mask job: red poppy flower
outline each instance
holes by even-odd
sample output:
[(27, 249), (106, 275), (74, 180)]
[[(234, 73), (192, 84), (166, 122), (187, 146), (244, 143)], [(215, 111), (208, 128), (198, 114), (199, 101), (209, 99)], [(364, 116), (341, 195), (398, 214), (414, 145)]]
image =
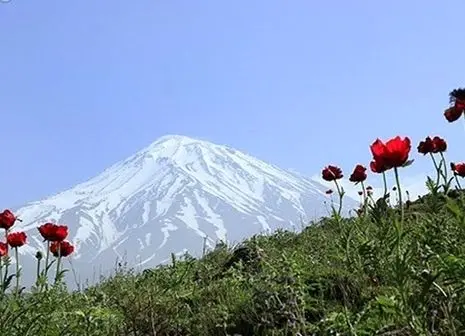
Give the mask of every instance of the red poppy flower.
[(370, 162), (370, 168), (372, 172), (377, 173), (382, 173), (389, 169), (382, 161), (376, 161), (374, 160)]
[(368, 186), (367, 185), (366, 190), (371, 190), (374, 188), (372, 186)]
[(353, 182), (357, 183), (365, 181), (367, 177), (366, 171), (367, 169), (363, 166), (359, 164), (354, 168), (354, 170), (350, 177), (349, 178), (350, 181)]
[(448, 122), (453, 122), (459, 119), (463, 113), (463, 111), (459, 109), (458, 109), (454, 106), (452, 106), (444, 111), (444, 116)]
[(62, 241), (67, 238), (68, 232), (68, 227), (65, 225), (58, 225), (51, 223), (46, 223), (38, 228), (39, 231), (45, 241)]
[(436, 153), (445, 152), (447, 149), (447, 145), (446, 141), (438, 136), (435, 136), (432, 141), (433, 143), (433, 151), (431, 152)]
[(432, 139), (429, 136), (425, 138), (425, 140), (420, 142), (417, 148), (418, 152), (425, 155), (426, 154), (432, 153), (434, 149), (434, 144)]
[(407, 162), (409, 154), (411, 147), (411, 141), (407, 136), (403, 139), (399, 136), (391, 139), (384, 143), (378, 138), (370, 147), (376, 167), (384, 166), (383, 168), (389, 169), (395, 167), (401, 167)]
[(339, 179), (340, 179), (343, 177), (342, 170), (338, 167), (330, 165), (329, 165), (323, 169), (322, 172), (322, 178), (327, 181), (333, 181)]
[(27, 237), (25, 232), (14, 232), (16, 233), (11, 233), (7, 235), (7, 240), (8, 244), (13, 248), (18, 247), (24, 246), (22, 245), (26, 244), (26, 239)]
[(465, 177), (465, 163), (452, 163), (450, 164), (452, 171), (453, 171), (455, 175), (457, 175), (461, 177)]
[(74, 251), (74, 246), (67, 241), (54, 241), (50, 246), (50, 251), (55, 257), (59, 257), (61, 255), (62, 257), (66, 257), (73, 253)]
[(8, 244), (3, 242), (0, 242), (0, 257), (7, 256), (8, 254)]
[(452, 106), (445, 110), (444, 115), (446, 119), (450, 122), (454, 122), (454, 121), (458, 120), (465, 111), (465, 89), (461, 88), (453, 90), (449, 93), (450, 101), (452, 105)]
[(327, 189), (325, 193), (329, 195), (333, 193), (333, 190), (332, 189), (328, 189), (328, 191)]
[(361, 195), (364, 193), (362, 191), (358, 191), (358, 195), (362, 196)]
[(10, 229), (14, 224), (17, 218), (14, 215), (10, 210), (7, 209), (0, 213), (0, 228), (2, 228), (6, 230)]

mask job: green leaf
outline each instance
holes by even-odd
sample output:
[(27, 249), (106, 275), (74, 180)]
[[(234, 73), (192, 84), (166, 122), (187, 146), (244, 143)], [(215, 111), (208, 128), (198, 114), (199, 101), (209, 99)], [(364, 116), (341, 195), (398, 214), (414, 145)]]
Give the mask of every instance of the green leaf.
[(412, 160), (408, 160), (401, 166), (403, 167), (407, 167), (411, 165), (414, 161), (414, 159), (410, 159)]

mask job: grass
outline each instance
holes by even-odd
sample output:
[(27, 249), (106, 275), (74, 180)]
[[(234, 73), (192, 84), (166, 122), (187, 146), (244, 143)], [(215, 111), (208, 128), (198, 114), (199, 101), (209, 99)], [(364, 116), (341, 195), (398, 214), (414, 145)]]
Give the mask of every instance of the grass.
[(394, 223), (399, 214), (398, 209), (389, 206), (380, 198), (364, 216), (345, 219), (332, 216), (307, 227), (300, 233), (280, 231), (268, 236), (254, 236), (233, 249), (221, 244), (199, 260), (187, 256), (180, 260), (174, 258), (170, 264), (136, 274), (129, 269), (121, 268), (114, 275), (83, 291), (70, 293), (60, 284), (47, 291), (5, 296), (0, 303), (0, 330), (7, 335), (232, 335), (423, 335), (465, 335), (465, 197), (456, 192), (449, 195), (437, 193), (408, 204), (401, 233)]

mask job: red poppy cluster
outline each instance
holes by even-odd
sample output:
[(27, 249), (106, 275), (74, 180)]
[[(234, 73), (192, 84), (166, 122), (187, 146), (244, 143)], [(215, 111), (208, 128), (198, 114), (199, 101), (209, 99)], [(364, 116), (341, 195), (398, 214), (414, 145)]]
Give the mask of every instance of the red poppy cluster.
[[(64, 257), (68, 256), (74, 252), (74, 246), (65, 240), (68, 235), (68, 227), (65, 225), (59, 225), (51, 223), (46, 223), (37, 228), (44, 240), (50, 242), (50, 252), (56, 257), (60, 256)], [(18, 219), (10, 210), (6, 209), (0, 215), (0, 228), (5, 230), (6, 242), (0, 242), (0, 257), (8, 255), (8, 246), (15, 248), (21, 247), (27, 243), (27, 236), (25, 232), (10, 232), (10, 230)]]
[(424, 141), (421, 141), (417, 147), (418, 152), (425, 155), (428, 154), (441, 153), (446, 151), (447, 149), (447, 145), (446, 141), (438, 136), (436, 136), (433, 138), (429, 137), (426, 137)]
[[(414, 160), (409, 160), (409, 156), (411, 149), (411, 141), (409, 137), (404, 137), (396, 136), (385, 142), (377, 138), (370, 146), (372, 157), (369, 167), (372, 172), (382, 174), (389, 170), (407, 166), (411, 164)], [(444, 113), (445, 118), (450, 122), (457, 120), (463, 115), (465, 116), (465, 88), (458, 88), (449, 93), (450, 102), (450, 106)], [(445, 160), (443, 154), (447, 149), (447, 142), (442, 138), (438, 136), (431, 137), (427, 136), (424, 141), (420, 141), (417, 147), (418, 153), (425, 155), (428, 154), (432, 155), (439, 153), (444, 164)], [(322, 178), (327, 181), (332, 181), (336, 182), (343, 177), (343, 173), (340, 167), (333, 165), (329, 165), (322, 170)], [(362, 182), (362, 186), (367, 177), (366, 169), (363, 165), (357, 164), (349, 179), (352, 182), (358, 183)], [(455, 176), (465, 177), (465, 163), (451, 163), (450, 167)], [(330, 194), (333, 190), (329, 190), (325, 193)], [(433, 156), (433, 160), (436, 166), (436, 162)], [(443, 169), (438, 164), (439, 169)], [(363, 191), (358, 193), (362, 195)], [(368, 187), (364, 190), (368, 191)]]
[(8, 255), (8, 245), (13, 248), (17, 248), (22, 246), (26, 243), (27, 237), (24, 232), (16, 232), (10, 233), (9, 231), (13, 226), (18, 219), (10, 210), (6, 209), (0, 215), (0, 229), (4, 229), (5, 233), (6, 243), (2, 242), (0, 246), (0, 256)]

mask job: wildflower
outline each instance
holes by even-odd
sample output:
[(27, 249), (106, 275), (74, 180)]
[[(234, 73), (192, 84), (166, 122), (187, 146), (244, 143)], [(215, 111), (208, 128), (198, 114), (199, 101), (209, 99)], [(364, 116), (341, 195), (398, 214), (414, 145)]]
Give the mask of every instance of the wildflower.
[(365, 181), (367, 177), (366, 171), (367, 169), (363, 166), (359, 164), (354, 168), (354, 170), (350, 177), (349, 178), (350, 181), (353, 182), (357, 183)]
[(4, 256), (8, 255), (8, 244), (3, 242), (0, 242), (0, 257), (4, 257)]
[(329, 165), (323, 169), (322, 172), (322, 178), (327, 181), (334, 181), (343, 177), (342, 170), (338, 167), (330, 165)]
[(446, 141), (438, 136), (435, 136), (432, 141), (433, 143), (433, 148), (432, 153), (441, 153), (446, 151), (447, 149), (447, 145)]
[(452, 104), (449, 108), (445, 110), (444, 115), (447, 121), (452, 122), (456, 121), (457, 120), (461, 117), (465, 110), (465, 89), (461, 88), (457, 89), (455, 89), (449, 93), (450, 101), (451, 105)]
[(461, 116), (463, 112), (463, 111), (460, 110), (455, 108), (456, 107), (451, 107), (447, 109), (446, 109), (444, 113), (444, 115), (447, 121), (449, 122), (453, 122), (459, 119)]
[(10, 229), (14, 224), (17, 219), (13, 213), (9, 210), (7, 209), (0, 213), (0, 228), (2, 228), (6, 230)]
[(384, 143), (378, 138), (370, 147), (375, 163), (373, 164), (377, 169), (381, 167), (386, 170), (391, 168), (395, 168), (400, 167), (406, 164), (408, 159), (409, 154), (411, 147), (411, 143), (410, 139), (406, 136), (403, 140), (400, 136), (397, 136)]
[(37, 228), (44, 239), (44, 241), (62, 241), (67, 238), (68, 232), (68, 227), (65, 225), (58, 225), (51, 223), (47, 223)]
[(16, 233), (11, 233), (7, 235), (7, 240), (8, 244), (13, 248), (18, 247), (24, 246), (22, 245), (26, 244), (26, 239), (27, 237), (25, 232), (14, 232)]
[(54, 241), (50, 246), (50, 251), (55, 257), (59, 257), (59, 256), (63, 257), (67, 257), (68, 256), (74, 252), (74, 246), (67, 241)]
[(328, 191), (327, 189), (325, 193), (328, 195), (332, 194), (333, 192), (333, 190), (332, 189), (328, 189)]
[(465, 163), (451, 163), (450, 165), (452, 170), (454, 173), (454, 175), (457, 175), (461, 177), (465, 177)]
[(339, 199), (339, 207), (337, 213), (336, 212), (336, 211), (333, 206), (333, 212), (339, 216), (340, 216), (342, 209), (342, 202), (344, 194), (344, 190), (343, 189), (339, 184), (337, 180), (342, 178), (343, 176), (342, 171), (339, 167), (330, 165), (327, 165), (322, 171), (322, 178), (327, 181), (334, 181), (338, 193)]
[(376, 161), (374, 160), (370, 162), (370, 168), (372, 172), (381, 174), (382, 173), (389, 169), (383, 162), (379, 161)]
[(434, 144), (432, 139), (429, 136), (425, 138), (425, 140), (420, 142), (417, 148), (418, 152), (425, 155), (433, 152), (434, 148)]

